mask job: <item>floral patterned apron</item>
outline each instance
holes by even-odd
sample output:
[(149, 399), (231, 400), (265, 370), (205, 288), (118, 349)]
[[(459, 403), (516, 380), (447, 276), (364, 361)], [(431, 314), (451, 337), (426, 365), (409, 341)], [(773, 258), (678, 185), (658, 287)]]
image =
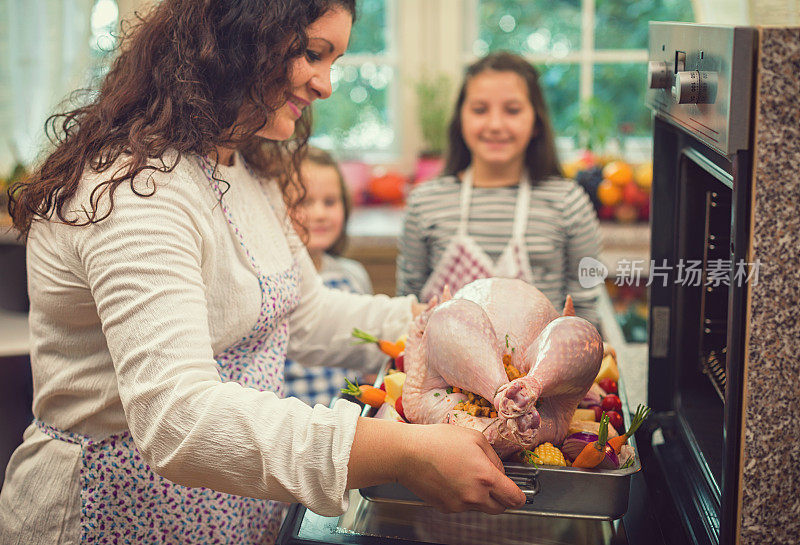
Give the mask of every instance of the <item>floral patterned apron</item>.
[(526, 172), (522, 177), (519, 184), (512, 234), (509, 242), (496, 262), (491, 259), (486, 253), (468, 234), (468, 222), (473, 182), (473, 173), (471, 167), (465, 171), (461, 182), (460, 219), (458, 231), (445, 250), (425, 284), (421, 292), (421, 301), (428, 301), (434, 296), (440, 296), (445, 286), (449, 286), (452, 293), (476, 279), (494, 277), (518, 278), (533, 284), (534, 278), (525, 242), (525, 233), (527, 228), (530, 197), (530, 182)]
[[(255, 544), (274, 543), (284, 517), (286, 505), (279, 502), (230, 495), (205, 488), (192, 488), (176, 484), (158, 475), (144, 462), (128, 431), (101, 439), (97, 439), (57, 429), (37, 420), (37, 427), (50, 437), (80, 445), (82, 449), (80, 472), (81, 485), (81, 543), (102, 544)], [(252, 388), (282, 394), (284, 361), (289, 337), (287, 317), (299, 302), (299, 269), (297, 263), (280, 273), (267, 276), (262, 273), (246, 246), (230, 211), (220, 198), (221, 209), (256, 272), (261, 290), (261, 306), (258, 321), (247, 335), (215, 357), (223, 381), (233, 381)], [(210, 177), (210, 164), (201, 158), (200, 163), (216, 194), (221, 195), (217, 182)]]

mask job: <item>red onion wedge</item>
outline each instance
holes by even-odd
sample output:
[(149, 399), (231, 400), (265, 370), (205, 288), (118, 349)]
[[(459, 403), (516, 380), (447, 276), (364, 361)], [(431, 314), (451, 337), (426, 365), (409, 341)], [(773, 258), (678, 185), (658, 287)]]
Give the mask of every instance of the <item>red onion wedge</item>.
[[(574, 460), (587, 444), (593, 443), (599, 439), (596, 434), (585, 432), (578, 432), (572, 434), (565, 439), (562, 445), (561, 450), (570, 461)], [(597, 467), (599, 469), (619, 469), (619, 464), (618, 457), (611, 447), (606, 446), (604, 458)]]

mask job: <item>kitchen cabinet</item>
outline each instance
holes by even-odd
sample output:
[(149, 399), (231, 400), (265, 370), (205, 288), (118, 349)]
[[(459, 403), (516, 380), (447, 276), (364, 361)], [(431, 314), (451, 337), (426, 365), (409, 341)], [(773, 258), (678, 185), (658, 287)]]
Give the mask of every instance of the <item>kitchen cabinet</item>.
[(28, 306), (25, 261), (25, 247), (17, 241), (13, 233), (7, 232), (7, 226), (0, 221), (0, 412), (3, 416), (0, 420), (0, 487), (2, 487), (5, 469), (12, 452), (21, 441), (23, 432), (32, 419), (31, 407), (32, 401), (32, 382), (29, 356)]
[(0, 222), (0, 357), (27, 355), (29, 348), (27, 312), (28, 306), (25, 259), (25, 247), (17, 241), (14, 234), (6, 231), (5, 227)]

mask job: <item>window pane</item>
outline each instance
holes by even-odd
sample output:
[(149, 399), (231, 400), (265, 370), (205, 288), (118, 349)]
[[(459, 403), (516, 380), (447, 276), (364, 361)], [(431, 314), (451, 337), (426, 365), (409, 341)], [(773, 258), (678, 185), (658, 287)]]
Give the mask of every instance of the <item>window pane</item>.
[(479, 38), (470, 46), (473, 54), (481, 57), (490, 51), (505, 49), (524, 54), (532, 53), (552, 55), (556, 57), (563, 57), (571, 51), (580, 49), (580, 0), (480, 0), (478, 11)]
[(634, 135), (649, 136), (651, 132), (651, 119), (649, 111), (645, 106), (644, 99), (646, 84), (647, 65), (643, 63), (627, 63), (623, 64), (602, 64), (594, 66), (594, 95), (598, 102), (610, 106), (614, 117), (614, 125), (611, 129), (611, 135)]
[(344, 152), (358, 150), (386, 151), (391, 149), (395, 138), (395, 121), (390, 110), (390, 90), (396, 78), (392, 66), (368, 63), (358, 66), (335, 66), (332, 75), (333, 94), (330, 99), (314, 102), (314, 144), (326, 149)]
[(595, 34), (595, 48), (600, 49), (646, 49), (648, 45), (648, 21), (677, 21), (690, 22), (694, 21), (694, 17), (691, 0), (638, 0), (634, 2), (627, 0), (597, 0), (596, 5)]
[(91, 33), (89, 44), (92, 78), (98, 81), (106, 74), (115, 54), (118, 43), (116, 28), (118, 24), (119, 12), (116, 0), (95, 0), (90, 17)]
[(550, 114), (556, 136), (565, 136), (569, 134), (569, 130), (579, 105), (579, 70), (576, 64), (553, 64), (549, 65), (536, 65), (540, 75), (540, 82)]
[(352, 31), (348, 52), (370, 54), (378, 54), (387, 50), (386, 29), (386, 0), (359, 0), (357, 4), (357, 19)]

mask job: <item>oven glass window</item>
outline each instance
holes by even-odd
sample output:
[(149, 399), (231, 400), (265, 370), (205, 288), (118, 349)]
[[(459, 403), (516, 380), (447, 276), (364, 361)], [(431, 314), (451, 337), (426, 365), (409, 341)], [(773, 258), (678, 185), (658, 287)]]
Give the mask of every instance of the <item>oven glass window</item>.
[(677, 304), (682, 323), (676, 332), (678, 336), (677, 366), (679, 370), (677, 410), (688, 433), (686, 438), (702, 469), (720, 487), (722, 478), (722, 462), (724, 446), (724, 400), (726, 379), (729, 284), (731, 269), (731, 249), (730, 242), (732, 210), (729, 180), (719, 179), (718, 174), (699, 155), (684, 153), (680, 169), (678, 219), (677, 255), (682, 257), (676, 265)]

